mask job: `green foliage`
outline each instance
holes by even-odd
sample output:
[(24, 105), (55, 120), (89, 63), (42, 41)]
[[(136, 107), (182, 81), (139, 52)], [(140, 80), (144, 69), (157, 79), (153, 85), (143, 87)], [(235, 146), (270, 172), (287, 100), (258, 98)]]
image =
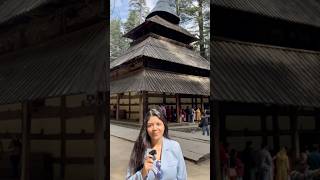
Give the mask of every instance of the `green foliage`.
[(123, 32), (121, 30), (122, 23), (121, 23), (120, 19), (112, 19), (110, 22), (110, 57), (111, 61), (112, 61), (121, 55), (122, 51), (127, 48), (128, 48), (129, 44), (126, 39), (127, 38), (121, 37), (123, 36)]
[(199, 38), (199, 40), (193, 44), (194, 48), (199, 51), (202, 56), (206, 58), (209, 57), (210, 32), (210, 1), (208, 0), (176, 0), (177, 10), (181, 20), (180, 24), (188, 30), (198, 38)]
[(137, 16), (138, 20), (139, 24), (143, 22), (147, 15), (148, 15), (149, 11), (148, 7), (146, 5), (146, 1), (144, 0), (129, 0), (130, 12), (134, 11)]
[(124, 23), (123, 28), (124, 26), (124, 31), (127, 32), (128, 32), (132, 29), (136, 27), (138, 24), (139, 26), (139, 16), (137, 11), (130, 11), (128, 15), (127, 21)]

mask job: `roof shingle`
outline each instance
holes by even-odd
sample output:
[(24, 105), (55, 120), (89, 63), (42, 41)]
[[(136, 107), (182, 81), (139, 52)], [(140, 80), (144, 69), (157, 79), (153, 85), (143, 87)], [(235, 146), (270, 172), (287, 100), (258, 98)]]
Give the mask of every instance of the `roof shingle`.
[(318, 52), (285, 48), (233, 41), (220, 40), (216, 39), (213, 43), (211, 56), (211, 64), (214, 68), (210, 76), (212, 88), (212, 95), (214, 99), (225, 101), (230, 101), (252, 103), (266, 103), (275, 104), (320, 107), (320, 53)]

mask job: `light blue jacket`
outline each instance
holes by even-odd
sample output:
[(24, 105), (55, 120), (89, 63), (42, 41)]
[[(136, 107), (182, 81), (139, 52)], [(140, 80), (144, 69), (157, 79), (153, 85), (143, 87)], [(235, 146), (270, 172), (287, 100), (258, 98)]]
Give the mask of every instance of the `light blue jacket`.
[[(160, 180), (187, 180), (187, 176), (186, 167), (182, 151), (178, 142), (165, 138), (164, 137), (163, 142), (161, 160), (161, 165), (162, 179)], [(130, 172), (128, 171), (126, 180), (144, 180), (142, 177), (141, 170), (140, 170), (135, 173), (135, 174), (130, 176)], [(144, 179), (150, 180), (154, 180), (155, 178), (154, 173), (150, 170), (147, 176), (148, 177)]]

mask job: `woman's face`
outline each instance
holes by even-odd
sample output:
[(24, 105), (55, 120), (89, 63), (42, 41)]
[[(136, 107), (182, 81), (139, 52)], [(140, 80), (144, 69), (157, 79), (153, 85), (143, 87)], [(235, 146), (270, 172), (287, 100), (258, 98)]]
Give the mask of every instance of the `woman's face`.
[(156, 116), (151, 116), (147, 123), (147, 130), (148, 134), (150, 137), (151, 141), (156, 141), (162, 138), (163, 136), (165, 127), (163, 122)]

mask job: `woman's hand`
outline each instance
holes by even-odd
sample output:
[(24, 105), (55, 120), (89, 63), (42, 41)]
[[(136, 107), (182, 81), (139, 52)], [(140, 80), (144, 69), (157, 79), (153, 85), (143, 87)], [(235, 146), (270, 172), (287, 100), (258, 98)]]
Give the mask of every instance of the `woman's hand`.
[(153, 161), (152, 157), (154, 156), (148, 154), (145, 159), (144, 161), (144, 165), (141, 174), (142, 172), (142, 176), (144, 177), (148, 174), (149, 170), (151, 170), (153, 166)]

